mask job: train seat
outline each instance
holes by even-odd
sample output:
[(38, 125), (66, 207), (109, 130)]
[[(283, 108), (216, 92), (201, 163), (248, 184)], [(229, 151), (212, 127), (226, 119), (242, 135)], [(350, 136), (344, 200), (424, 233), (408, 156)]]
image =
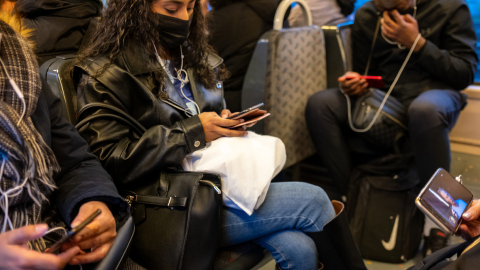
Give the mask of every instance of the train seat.
[[(307, 4), (302, 0), (283, 0), (277, 9), (274, 21), (274, 29), (264, 34), (257, 43), (254, 53), (246, 73), (242, 94), (242, 107), (247, 108), (262, 102), (265, 104), (265, 109), (270, 112), (271, 116), (256, 124), (252, 129), (255, 133), (270, 135), (280, 138), (286, 146), (287, 155), (286, 168), (316, 153), (315, 148), (311, 140), (306, 124), (304, 112), (309, 97), (316, 92), (327, 87), (327, 76), (324, 35), (322, 29), (312, 25), (312, 18)], [(297, 2), (303, 9), (309, 27), (283, 29), (283, 20), (286, 12), (293, 2)]]

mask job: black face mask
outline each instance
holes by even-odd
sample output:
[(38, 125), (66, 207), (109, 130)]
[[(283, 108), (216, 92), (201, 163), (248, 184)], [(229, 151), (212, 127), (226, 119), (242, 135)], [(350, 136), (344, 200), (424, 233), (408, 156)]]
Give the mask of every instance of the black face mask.
[(157, 19), (158, 29), (161, 36), (161, 42), (164, 47), (169, 49), (174, 48), (180, 46), (187, 40), (190, 30), (190, 26), (192, 21), (193, 15), (191, 16), (189, 20), (183, 20), (176, 18), (156, 13), (155, 15)]

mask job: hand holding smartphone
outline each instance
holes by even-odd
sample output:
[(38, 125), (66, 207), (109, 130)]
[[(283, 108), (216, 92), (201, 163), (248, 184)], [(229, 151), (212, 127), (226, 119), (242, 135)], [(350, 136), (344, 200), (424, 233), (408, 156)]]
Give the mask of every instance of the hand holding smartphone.
[(381, 76), (348, 76), (344, 79), (349, 80), (356, 78), (361, 79), (365, 79), (367, 82), (369, 87), (374, 88), (384, 88), (384, 86), (385, 86)]
[(240, 119), (244, 119), (244, 122), (240, 124), (230, 127), (231, 128), (236, 128), (254, 123), (259, 121), (271, 115), (264, 110), (260, 110), (259, 107), (263, 106), (265, 104), (261, 103), (256, 105), (241, 112), (234, 114), (227, 118), (227, 119), (231, 119), (235, 120)]
[(417, 207), (423, 212), (443, 230), (447, 234), (454, 234), (458, 229), (462, 222), (462, 215), (470, 206), (473, 200), (473, 196), (471, 192), (458, 182), (445, 170), (440, 168), (435, 173), (417, 197), (416, 202)]
[(57, 251), (63, 244), (67, 242), (71, 239), (78, 233), (81, 231), (89, 224), (98, 216), (101, 214), (101, 210), (97, 209), (95, 212), (90, 215), (90, 216), (77, 226), (71, 230), (52, 246), (45, 251), (44, 253), (53, 253)]

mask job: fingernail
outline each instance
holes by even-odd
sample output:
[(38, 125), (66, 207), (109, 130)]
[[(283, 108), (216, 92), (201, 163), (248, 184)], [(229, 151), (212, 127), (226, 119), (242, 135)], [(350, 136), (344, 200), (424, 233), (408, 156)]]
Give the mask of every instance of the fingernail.
[(222, 118), (226, 118), (227, 117), (224, 113), (222, 116)]
[(245, 120), (244, 119), (240, 119), (240, 121), (242, 124)]
[(248, 135), (248, 134), (247, 130), (245, 133), (244, 131), (244, 135)]
[(76, 243), (77, 242), (80, 242), (82, 240), (83, 236), (79, 235), (78, 234), (75, 238)]
[(41, 225), (37, 225), (36, 228), (35, 227), (37, 233), (42, 233), (46, 231), (47, 229), (48, 231), (48, 225), (44, 224), (39, 224)]
[(463, 217), (467, 219), (470, 219), (471, 217), (471, 213), (467, 212), (463, 214)]

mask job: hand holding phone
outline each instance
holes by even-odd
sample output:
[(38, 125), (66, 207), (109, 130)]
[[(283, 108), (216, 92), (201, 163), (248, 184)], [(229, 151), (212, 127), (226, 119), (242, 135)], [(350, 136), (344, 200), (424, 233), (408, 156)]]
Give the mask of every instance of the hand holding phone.
[(417, 197), (416, 202), (417, 207), (423, 212), (443, 230), (447, 234), (454, 234), (458, 229), (462, 222), (462, 215), (470, 206), (473, 200), (473, 196), (471, 192), (458, 182), (446, 170), (439, 168), (424, 188)]
[(52, 246), (45, 251), (45, 253), (53, 253), (57, 251), (63, 244), (67, 242), (71, 239), (78, 233), (82, 230), (89, 224), (98, 216), (101, 214), (101, 211), (102, 210), (98, 209), (93, 213), (81, 223), (77, 226), (71, 230)]
[[(360, 74), (356, 72), (347, 71), (343, 76), (342, 76), (338, 78), (339, 83), (339, 87), (342, 93), (346, 94), (350, 96), (360, 96), (367, 92), (368, 90), (368, 84), (366, 80), (365, 79), (361, 79), (359, 78)], [(348, 81), (347, 77), (349, 77)]]
[(264, 110), (260, 110), (259, 107), (263, 106), (265, 104), (261, 103), (252, 107), (242, 111), (243, 112), (236, 113), (227, 118), (228, 119), (236, 120), (238, 119), (242, 119), (245, 121), (244, 122), (234, 126), (230, 127), (231, 128), (237, 128), (243, 126), (252, 124), (257, 122), (271, 115)]
[(375, 88), (384, 88), (384, 86), (385, 86), (381, 76), (346, 76), (346, 80), (350, 80), (356, 78), (360, 79), (364, 79), (367, 81), (368, 85), (368, 87)]
[(480, 200), (477, 199), (473, 201), (468, 209), (462, 216), (463, 221), (458, 230), (456, 234), (461, 236), (463, 239), (467, 240), (476, 236), (480, 235)]

